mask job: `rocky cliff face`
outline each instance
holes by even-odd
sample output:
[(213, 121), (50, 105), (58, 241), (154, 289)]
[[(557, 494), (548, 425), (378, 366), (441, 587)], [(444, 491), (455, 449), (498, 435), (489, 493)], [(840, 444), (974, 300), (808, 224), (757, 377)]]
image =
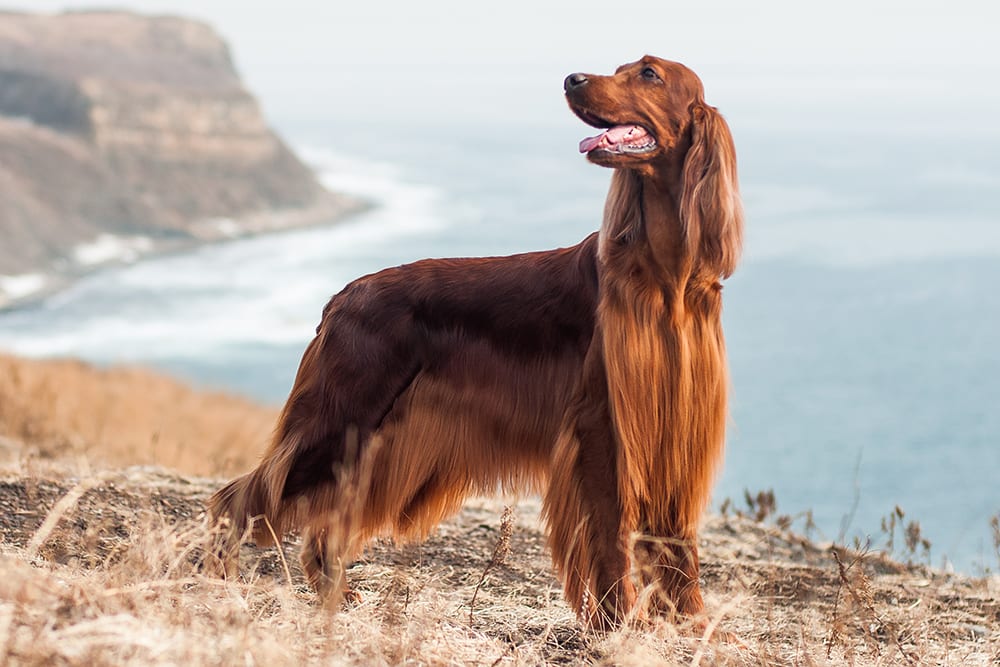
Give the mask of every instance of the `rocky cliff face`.
[(78, 263), (76, 250), (104, 234), (141, 240), (136, 247), (156, 247), (332, 219), (353, 203), (324, 191), (311, 173), (268, 127), (254, 98), (241, 84), (224, 41), (205, 24), (173, 17), (148, 17), (118, 12), (89, 12), (42, 16), (0, 12), (0, 277), (42, 271), (72, 272)]

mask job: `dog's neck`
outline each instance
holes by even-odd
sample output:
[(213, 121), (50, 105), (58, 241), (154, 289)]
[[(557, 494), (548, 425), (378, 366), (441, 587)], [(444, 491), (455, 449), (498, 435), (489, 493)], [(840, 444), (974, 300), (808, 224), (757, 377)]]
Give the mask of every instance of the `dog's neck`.
[(716, 278), (703, 270), (695, 256), (681, 220), (679, 202), (681, 195), (678, 178), (662, 179), (636, 171), (617, 169), (613, 174), (605, 207), (603, 223), (600, 232), (600, 258), (606, 264), (612, 264), (617, 268), (616, 275), (647, 275), (653, 277), (655, 283), (667, 290), (683, 294), (692, 282), (716, 284)]

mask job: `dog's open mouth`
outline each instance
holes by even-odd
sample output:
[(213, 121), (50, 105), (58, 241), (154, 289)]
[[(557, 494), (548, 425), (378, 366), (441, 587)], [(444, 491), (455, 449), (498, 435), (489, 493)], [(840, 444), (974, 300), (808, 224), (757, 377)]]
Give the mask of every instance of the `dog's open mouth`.
[(649, 152), (656, 148), (656, 142), (652, 135), (644, 128), (638, 125), (616, 125), (608, 129), (599, 135), (583, 139), (578, 146), (581, 153), (588, 153), (595, 150), (602, 150), (617, 154), (639, 154)]

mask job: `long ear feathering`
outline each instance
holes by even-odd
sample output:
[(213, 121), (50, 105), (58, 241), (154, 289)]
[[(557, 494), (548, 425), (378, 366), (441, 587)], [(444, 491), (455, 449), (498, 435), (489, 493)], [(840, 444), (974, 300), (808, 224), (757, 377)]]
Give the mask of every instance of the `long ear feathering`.
[(717, 109), (698, 101), (692, 107), (692, 143), (684, 162), (680, 215), (692, 254), (719, 275), (727, 279), (736, 268), (742, 249), (743, 223), (743, 209), (739, 193), (734, 142), (727, 124)]

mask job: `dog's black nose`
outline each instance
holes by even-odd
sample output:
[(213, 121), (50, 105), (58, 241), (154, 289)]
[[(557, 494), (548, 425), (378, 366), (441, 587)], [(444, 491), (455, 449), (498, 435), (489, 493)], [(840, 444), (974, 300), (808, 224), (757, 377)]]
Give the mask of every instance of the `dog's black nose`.
[(581, 73), (573, 73), (566, 77), (564, 81), (564, 90), (567, 91), (581, 87), (588, 82), (587, 76)]

